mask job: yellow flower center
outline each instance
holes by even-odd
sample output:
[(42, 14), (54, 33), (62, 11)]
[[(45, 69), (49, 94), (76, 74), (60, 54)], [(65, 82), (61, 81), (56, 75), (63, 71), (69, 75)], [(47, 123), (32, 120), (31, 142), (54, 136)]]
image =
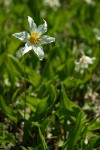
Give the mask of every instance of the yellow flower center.
[(82, 56), (81, 60), (83, 63), (87, 62), (87, 57), (83, 56)]
[(40, 35), (37, 33), (32, 33), (29, 39), (30, 43), (33, 44), (37, 44), (40, 40)]

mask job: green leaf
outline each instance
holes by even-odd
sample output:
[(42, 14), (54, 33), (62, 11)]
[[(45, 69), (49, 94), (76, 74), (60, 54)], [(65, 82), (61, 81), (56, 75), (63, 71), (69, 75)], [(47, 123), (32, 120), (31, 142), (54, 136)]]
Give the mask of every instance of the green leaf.
[(76, 145), (80, 138), (82, 142), (82, 137), (83, 137), (85, 133), (84, 130), (86, 127), (86, 122), (87, 124), (86, 118), (87, 117), (83, 116), (83, 112), (80, 111), (78, 115), (77, 116), (76, 121), (73, 127), (72, 127), (70, 132), (69, 133), (68, 139), (67, 140), (64, 145), (63, 149), (66, 150), (74, 150), (74, 146)]
[(90, 142), (93, 147), (94, 148), (98, 148), (98, 150), (99, 150), (100, 146), (100, 136), (96, 136), (98, 137), (92, 137), (90, 140)]
[(52, 85), (51, 84), (50, 88), (47, 89), (47, 97), (43, 98), (37, 106), (37, 108), (35, 116), (37, 118), (42, 115), (42, 118), (45, 112), (47, 113), (47, 112), (53, 105), (56, 99), (57, 95), (57, 93), (55, 87)]
[(19, 146), (23, 149), (21, 150), (27, 150), (25, 147), (21, 146)]
[(0, 108), (9, 118), (15, 122), (17, 122), (17, 118), (16, 118), (14, 113), (13, 110), (14, 109), (12, 109), (6, 105), (6, 104), (2, 96), (0, 96)]
[(76, 117), (77, 117), (77, 116), (81, 110), (81, 108), (75, 103), (69, 100), (64, 90), (62, 90), (61, 95), (61, 103), (60, 107), (62, 108), (60, 108), (65, 114), (66, 115), (70, 115)]
[(38, 105), (41, 101), (41, 99), (35, 97), (27, 96), (26, 97), (26, 101), (27, 107), (28, 105), (30, 109), (34, 112), (36, 111)]
[[(21, 62), (12, 55), (10, 54), (9, 53), (6, 63), (7, 70), (9, 74), (9, 76), (11, 79), (12, 81), (12, 85), (14, 83), (15, 79), (15, 77), (20, 77), (22, 80), (24, 77), (24, 75), (26, 79), (25, 80), (33, 84), (33, 85), (37, 85), (39, 81), (40, 77), (39, 78), (39, 74), (37, 74), (34, 70), (29, 68), (30, 67), (24, 66), (26, 64), (19, 63)], [(24, 71), (25, 68), (25, 73)]]
[(43, 150), (47, 150), (48, 148), (47, 144), (46, 143), (45, 138), (42, 133), (40, 129), (41, 128), (38, 128), (39, 132), (39, 135), (42, 142), (43, 148)]
[(16, 142), (15, 137), (10, 133), (6, 131), (2, 131), (4, 130), (0, 131), (0, 145), (5, 145), (10, 143), (15, 144)]
[(88, 126), (88, 130), (90, 131), (99, 130), (100, 128), (100, 120), (95, 120), (91, 122)]

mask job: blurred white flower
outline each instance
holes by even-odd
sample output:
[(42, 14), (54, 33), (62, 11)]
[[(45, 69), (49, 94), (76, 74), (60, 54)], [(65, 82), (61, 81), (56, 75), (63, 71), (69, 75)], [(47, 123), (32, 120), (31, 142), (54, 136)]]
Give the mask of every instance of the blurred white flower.
[(81, 58), (80, 58), (79, 62), (76, 62), (75, 60), (75, 70), (81, 73), (82, 75), (84, 73), (84, 69), (88, 68), (90, 64), (93, 64), (95, 59), (95, 57), (91, 58), (89, 56), (85, 56), (85, 54), (83, 53)]
[(60, 7), (60, 3), (59, 0), (44, 0), (44, 4), (50, 6), (51, 8), (55, 8)]
[(93, 89), (89, 87), (87, 92), (85, 94), (84, 99), (89, 100), (90, 100), (95, 104), (96, 101), (99, 100), (99, 94), (97, 92), (93, 91)]
[(89, 139), (90, 139), (87, 135), (84, 141), (85, 144), (87, 145), (89, 143)]
[(93, 29), (93, 30), (95, 34), (95, 38), (99, 41), (100, 41), (100, 30), (96, 28)]
[(11, 4), (12, 0), (3, 0), (4, 7), (5, 6), (9, 6)]
[(7, 86), (11, 86), (11, 84), (8, 78), (5, 78), (4, 80), (4, 84)]
[(85, 0), (86, 3), (91, 5), (95, 5), (95, 2), (92, 0)]
[(55, 41), (55, 38), (51, 37), (47, 35), (41, 35), (47, 31), (47, 24), (45, 20), (44, 19), (44, 24), (40, 25), (37, 28), (37, 26), (32, 18), (28, 16), (28, 20), (30, 28), (30, 35), (29, 33), (25, 31), (18, 33), (13, 34), (12, 36), (14, 36), (27, 44), (25, 44), (25, 49), (24, 47), (22, 51), (21, 49), (21, 55), (23, 55), (29, 51), (33, 49), (34, 51), (38, 56), (40, 60), (42, 60), (44, 56), (44, 54), (43, 49), (41, 45), (43, 44), (47, 44)]

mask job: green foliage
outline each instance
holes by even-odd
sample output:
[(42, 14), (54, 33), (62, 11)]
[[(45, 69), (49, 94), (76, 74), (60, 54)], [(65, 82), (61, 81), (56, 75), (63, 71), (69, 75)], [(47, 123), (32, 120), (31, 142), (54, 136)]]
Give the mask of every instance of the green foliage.
[[(99, 33), (100, 27), (100, 21), (99, 17), (100, 11), (100, 2), (97, 0), (91, 0), (95, 3), (87, 3), (86, 0), (60, 0), (60, 6), (54, 8), (44, 4), (44, 0), (41, 1), (37, 0), (1, 0), (0, 3), (0, 149), (15, 150), (100, 150), (100, 37)], [(29, 31), (27, 16), (31, 16), (38, 25), (42, 24), (44, 18), (47, 22), (48, 26), (47, 34), (56, 38), (55, 42), (47, 45), (43, 45), (44, 55), (43, 61), (40, 61), (34, 51), (30, 51), (22, 57), (19, 57), (20, 50), (24, 47), (24, 44), (14, 37), (11, 34), (24, 31)], [(96, 58), (93, 64), (90, 64), (88, 68), (85, 69), (83, 74), (75, 70), (75, 62), (79, 61), (83, 51), (87, 56)], [(94, 30), (95, 28), (98, 31), (97, 36)]]

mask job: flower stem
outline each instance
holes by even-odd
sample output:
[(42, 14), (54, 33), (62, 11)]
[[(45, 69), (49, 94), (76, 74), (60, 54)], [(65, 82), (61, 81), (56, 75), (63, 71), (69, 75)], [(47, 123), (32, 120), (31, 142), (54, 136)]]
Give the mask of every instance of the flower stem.
[(25, 59), (25, 54), (24, 57), (24, 90), (25, 96), (24, 94), (25, 98), (24, 96), (24, 103), (25, 101), (24, 106), (24, 124), (25, 124), (26, 112), (25, 114), (26, 104), (26, 72)]

